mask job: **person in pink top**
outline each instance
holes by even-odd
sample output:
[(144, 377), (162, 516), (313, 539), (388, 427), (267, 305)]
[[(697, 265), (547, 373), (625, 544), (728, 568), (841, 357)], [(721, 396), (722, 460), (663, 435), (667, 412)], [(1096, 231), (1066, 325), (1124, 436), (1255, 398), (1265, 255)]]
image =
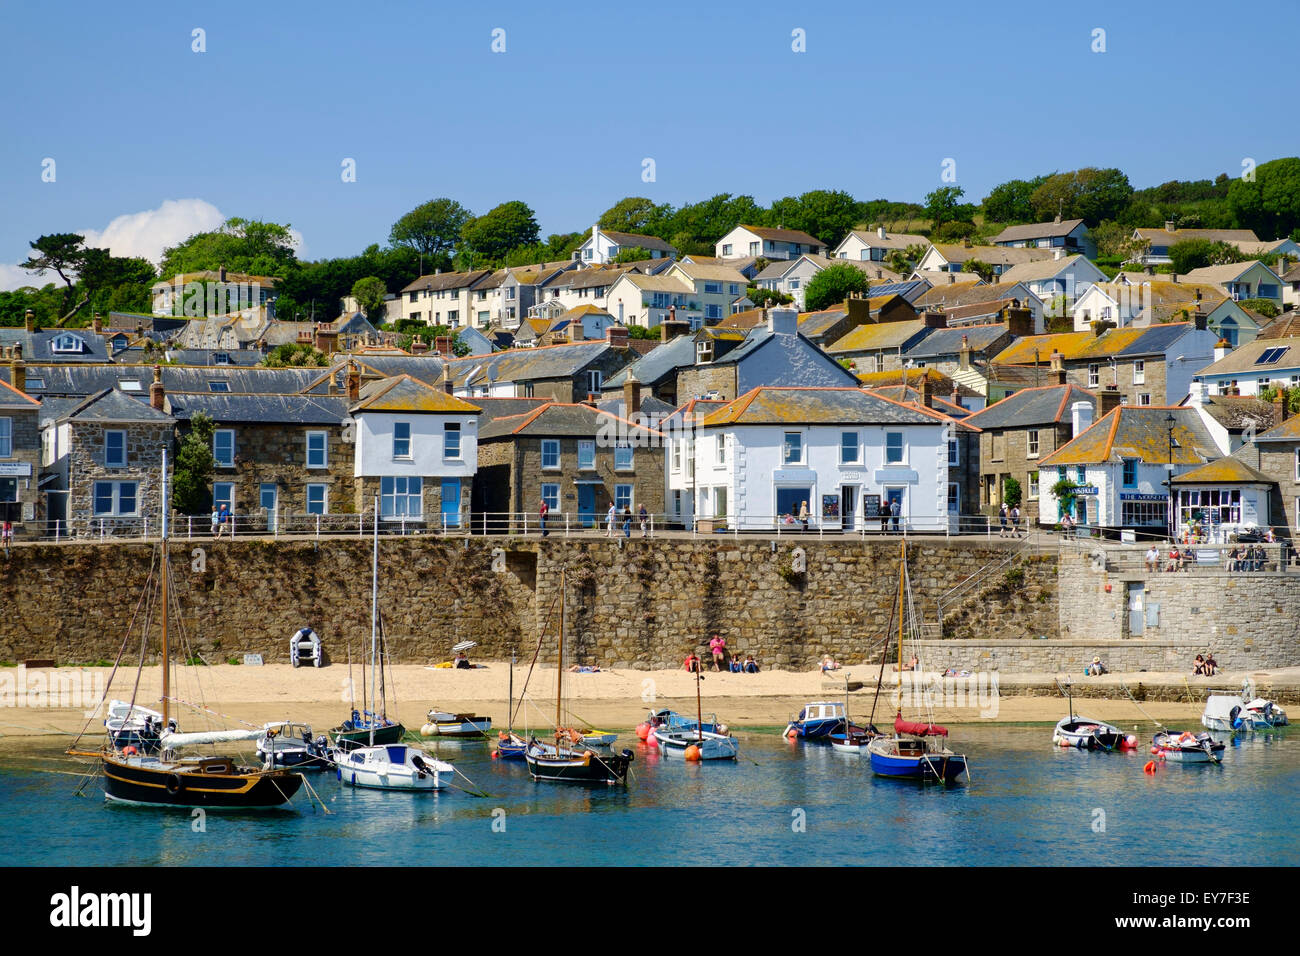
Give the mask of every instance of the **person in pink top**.
[(713, 661), (713, 669), (717, 671), (723, 670), (726, 650), (725, 640), (718, 634), (714, 634), (710, 641), (709, 646)]

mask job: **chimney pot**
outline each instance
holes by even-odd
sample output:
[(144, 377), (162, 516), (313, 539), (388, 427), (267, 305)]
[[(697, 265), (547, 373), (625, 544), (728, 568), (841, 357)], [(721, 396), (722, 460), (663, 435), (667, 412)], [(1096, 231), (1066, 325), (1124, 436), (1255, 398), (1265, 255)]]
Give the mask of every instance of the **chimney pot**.
[(349, 361), (347, 366), (346, 377), (346, 390), (348, 401), (359, 401), (360, 397), (361, 377), (359, 365), (354, 361)]
[(165, 397), (165, 393), (160, 365), (153, 365), (153, 381), (150, 387), (150, 404), (153, 409), (161, 412), (164, 411)]
[(28, 308), (25, 312), (25, 330), (31, 332), (36, 330), (36, 323), (34, 310)]
[(19, 392), (25, 392), (26, 386), (26, 377), (25, 364), (22, 359), (22, 352), (21, 345), (17, 344), (9, 353), (11, 357), (11, 364), (10, 385)]

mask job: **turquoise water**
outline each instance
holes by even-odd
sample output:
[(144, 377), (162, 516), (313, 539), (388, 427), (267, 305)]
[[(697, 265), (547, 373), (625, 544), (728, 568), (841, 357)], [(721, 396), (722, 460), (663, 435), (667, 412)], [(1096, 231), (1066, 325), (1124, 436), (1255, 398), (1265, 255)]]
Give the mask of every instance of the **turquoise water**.
[(343, 788), (328, 774), (309, 777), (331, 812), (312, 811), (301, 792), (295, 810), (243, 815), (208, 813), (205, 832), (195, 832), (188, 813), (106, 805), (94, 782), (77, 798), (78, 778), (44, 771), (68, 768), (55, 744), (5, 742), (0, 750), (0, 825), (9, 865), (657, 865), (1201, 865), (1300, 864), (1300, 841), (1289, 804), (1300, 789), (1300, 730), (1250, 737), (1228, 746), (1222, 766), (1169, 766), (1144, 776), (1145, 754), (1093, 754), (1051, 747), (1051, 727), (954, 727), (953, 749), (969, 754), (973, 779), (969, 786), (945, 789), (874, 778), (864, 758), (840, 755), (825, 745), (788, 743), (772, 734), (741, 733), (741, 762), (694, 765), (661, 758), (627, 735), (619, 743), (635, 750), (634, 779), (627, 788), (587, 788), (531, 782), (523, 764), (492, 761), (486, 744), (443, 744), (436, 750), (491, 796), (483, 799), (453, 790), (434, 794), (381, 793)]

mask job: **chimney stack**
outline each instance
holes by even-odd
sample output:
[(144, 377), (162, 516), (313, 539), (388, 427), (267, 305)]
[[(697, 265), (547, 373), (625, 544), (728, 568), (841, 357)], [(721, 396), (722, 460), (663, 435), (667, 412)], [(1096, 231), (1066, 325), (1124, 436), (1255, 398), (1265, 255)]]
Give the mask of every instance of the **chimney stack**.
[(359, 365), (353, 359), (348, 362), (346, 373), (346, 393), (349, 401), (355, 402), (360, 400), (361, 376)]
[(796, 311), (790, 308), (778, 307), (767, 310), (767, 326), (770, 333), (777, 335), (795, 335), (797, 331), (798, 315)]
[(448, 361), (444, 361), (442, 375), (440, 380), (444, 391), (447, 395), (453, 395), (454, 389), (452, 364)]
[(1034, 318), (1032, 310), (1021, 306), (1019, 299), (1012, 299), (1011, 304), (1005, 311), (1007, 328), (1010, 334), (1016, 337), (1026, 337), (1034, 334)]
[(1208, 327), (1208, 316), (1198, 308), (1193, 315), (1193, 322), (1195, 330), (1205, 331)]
[(1072, 404), (1072, 438), (1077, 437), (1089, 428), (1093, 421), (1093, 406), (1085, 401), (1077, 401)]
[(963, 333), (959, 353), (959, 368), (965, 370), (970, 368), (972, 351), (966, 334)]
[(33, 310), (29, 308), (25, 312), (25, 330), (28, 332), (32, 332), (36, 331), (36, 323), (35, 314)]
[(1216, 344), (1214, 351), (1214, 361), (1217, 362), (1226, 357), (1228, 353), (1232, 350), (1232, 346), (1227, 339), (1221, 338)]
[(165, 394), (160, 365), (153, 365), (153, 381), (150, 387), (150, 404), (153, 409), (160, 412), (164, 411), (164, 404)]
[(1067, 376), (1063, 354), (1058, 350), (1053, 350), (1049, 359), (1051, 371), (1058, 385), (1063, 385), (1067, 384)]
[(627, 328), (616, 324), (612, 324), (606, 328), (606, 343), (610, 348), (625, 349), (629, 347), (629, 333)]
[[(11, 367), (10, 384), (16, 391), (25, 392), (26, 388), (26, 378), (25, 363), (23, 362), (21, 345), (16, 343), (11, 352)], [(28, 315), (32, 314), (29, 309)]]
[(943, 329), (947, 327), (946, 315), (943, 312), (935, 310), (927, 310), (922, 312), (921, 316), (925, 327), (935, 329)]
[(96, 334), (102, 334), (103, 330), (103, 325), (102, 316), (99, 312), (95, 312), (92, 319), (92, 331)]
[(423, 339), (422, 335), (417, 333), (413, 337), (410, 349), (413, 354), (422, 356), (429, 351), (429, 345)]
[(641, 401), (641, 393), (640, 384), (633, 372), (629, 369), (626, 376), (623, 388), (623, 394), (624, 418), (630, 419), (635, 415), (639, 413)]
[(946, 274), (948, 284), (955, 284), (955, 274), (949, 270)]
[(877, 227), (877, 237), (881, 239), (887, 238), (887, 233), (885, 227), (882, 225)]
[(452, 356), (452, 341), (451, 336), (441, 335), (443, 336), (436, 336), (434, 340), (434, 349), (436, 353), (444, 358), (448, 358)]
[(1121, 394), (1115, 385), (1110, 385), (1098, 391), (1098, 419), (1102, 418), (1121, 405)]
[(337, 351), (338, 343), (338, 334), (331, 323), (317, 323), (315, 330), (314, 347), (328, 356)]
[(924, 369), (922, 369), (922, 374), (917, 387), (919, 404), (925, 407), (929, 408), (933, 406), (933, 398), (931, 392), (931, 384), (929, 378)]
[(1164, 228), (1166, 232), (1173, 233), (1177, 231), (1177, 225), (1175, 220), (1166, 220), (1164, 224)]

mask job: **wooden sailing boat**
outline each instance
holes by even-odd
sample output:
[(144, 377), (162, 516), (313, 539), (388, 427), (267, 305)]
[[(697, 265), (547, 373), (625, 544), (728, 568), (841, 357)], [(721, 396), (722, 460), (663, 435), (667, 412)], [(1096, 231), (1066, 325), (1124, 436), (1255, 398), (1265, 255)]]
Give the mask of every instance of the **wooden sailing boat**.
[(508, 694), (508, 729), (499, 733), (495, 755), (498, 759), (517, 760), (524, 760), (527, 745), (527, 740), (515, 732), (513, 728), (514, 707), (513, 692), (513, 677), (515, 661), (515, 654), (512, 647), (509, 671)]
[(543, 742), (534, 737), (530, 738), (524, 756), (533, 779), (581, 783), (625, 783), (634, 754), (625, 748), (620, 754), (599, 754), (581, 744), (581, 734), (565, 729), (563, 701), (564, 649), (566, 617), (566, 572), (561, 570), (560, 602), (561, 606), (560, 620), (556, 708), (554, 744)]
[(738, 740), (725, 731), (725, 727), (717, 724), (716, 719), (710, 724), (711, 729), (706, 731), (702, 716), (702, 697), (701, 693), (702, 667), (696, 667), (695, 671), (697, 691), (697, 719), (693, 728), (665, 722), (654, 728), (653, 733), (665, 756), (676, 753), (692, 761), (701, 760), (736, 759), (738, 755)]
[(162, 475), (161, 573), (160, 578), (162, 690), (161, 730), (158, 736), (158, 754), (143, 753), (135, 745), (119, 743), (122, 738), (110, 735), (102, 752), (68, 751), (71, 755), (99, 757), (106, 799), (121, 803), (162, 807), (246, 810), (277, 807), (288, 802), (304, 782), (301, 774), (269, 766), (265, 769), (239, 766), (234, 758), (222, 756), (175, 756), (180, 748), (200, 744), (256, 740), (266, 735), (263, 728), (239, 731), (216, 731), (204, 733), (179, 733), (171, 730), (170, 712), (169, 583), (166, 457), (164, 449)]
[(965, 756), (955, 753), (942, 744), (937, 743), (937, 738), (946, 738), (949, 730), (930, 721), (916, 722), (902, 720), (901, 708), (903, 653), (905, 613), (904, 599), (908, 591), (906, 541), (899, 543), (901, 547), (898, 614), (899, 618), (898, 703), (893, 735), (879, 737), (869, 741), (867, 748), (873, 773), (879, 776), (923, 781), (936, 780), (946, 784), (955, 780), (967, 771)]
[[(370, 747), (398, 743), (405, 734), (405, 728), (400, 722), (389, 719), (386, 714), (386, 690), (383, 683), (383, 663), (386, 647), (382, 650), (379, 638), (380, 620), (378, 605), (378, 531), (379, 499), (375, 498), (375, 517), (372, 550), (372, 616), (371, 683), (370, 701), (375, 710), (368, 710), (365, 699), (365, 682), (363, 669), (363, 701), (361, 711), (353, 709), (349, 718), (330, 732), (336, 748), (341, 751), (348, 751), (364, 746)], [(379, 683), (379, 694), (375, 693), (377, 676)]]

